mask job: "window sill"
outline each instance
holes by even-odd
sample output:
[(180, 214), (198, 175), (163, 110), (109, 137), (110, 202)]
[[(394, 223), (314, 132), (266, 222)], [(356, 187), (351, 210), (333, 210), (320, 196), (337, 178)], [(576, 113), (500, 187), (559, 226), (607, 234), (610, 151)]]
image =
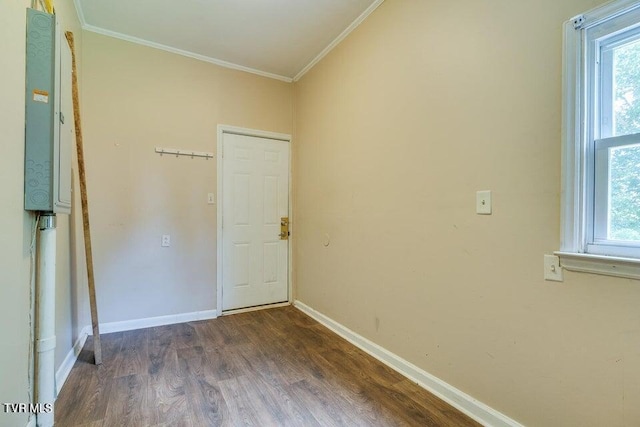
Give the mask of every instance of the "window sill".
[(563, 268), (569, 271), (583, 272), (611, 276), (634, 279), (640, 279), (640, 259), (627, 258), (588, 254), (557, 251), (554, 254), (560, 258), (560, 263)]

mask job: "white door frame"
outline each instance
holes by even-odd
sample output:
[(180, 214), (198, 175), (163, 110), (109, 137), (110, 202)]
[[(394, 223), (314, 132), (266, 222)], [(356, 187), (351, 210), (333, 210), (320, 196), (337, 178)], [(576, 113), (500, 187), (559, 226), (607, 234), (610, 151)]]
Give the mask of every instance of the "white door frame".
[[(289, 142), (289, 200), (288, 213), (290, 221), (290, 228), (291, 234), (293, 234), (295, 225), (293, 221), (292, 168), (292, 161), (293, 157), (291, 144), (292, 140), (291, 135), (260, 130), (218, 124), (217, 129), (217, 199), (216, 203), (217, 221), (216, 227), (217, 231), (217, 263), (216, 267), (217, 273), (217, 316), (223, 315), (222, 304), (222, 255), (223, 241), (222, 237), (223, 187), (223, 142), (224, 134), (231, 134), (265, 138)], [(293, 295), (292, 291), (293, 287), (292, 276), (292, 263), (293, 245), (291, 237), (288, 241), (289, 246), (288, 251), (288, 270), (287, 274), (288, 288), (288, 303), (291, 304)], [(229, 310), (229, 312), (237, 312), (241, 310)]]

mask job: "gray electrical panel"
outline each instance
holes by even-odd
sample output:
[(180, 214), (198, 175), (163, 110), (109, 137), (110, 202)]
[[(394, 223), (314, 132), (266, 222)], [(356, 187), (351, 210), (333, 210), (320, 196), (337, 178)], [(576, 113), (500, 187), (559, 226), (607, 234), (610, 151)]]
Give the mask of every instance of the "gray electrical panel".
[(26, 61), (26, 118), (25, 141), (25, 210), (70, 214), (71, 204), (71, 152), (73, 145), (74, 130), (71, 91), (71, 54), (67, 42), (61, 36), (60, 27), (54, 15), (27, 8)]

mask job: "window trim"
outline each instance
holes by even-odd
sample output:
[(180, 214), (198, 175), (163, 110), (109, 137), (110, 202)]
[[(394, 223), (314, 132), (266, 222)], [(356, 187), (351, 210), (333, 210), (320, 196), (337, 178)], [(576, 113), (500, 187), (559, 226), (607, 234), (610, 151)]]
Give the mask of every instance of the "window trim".
[(640, 145), (640, 134), (630, 134), (595, 140), (594, 145), (594, 201), (596, 205), (593, 215), (593, 230), (593, 234), (588, 234), (587, 247), (589, 253), (607, 255), (611, 249), (615, 250), (615, 254), (621, 256), (637, 257), (639, 250), (640, 242), (615, 240), (607, 238), (609, 230), (610, 220), (608, 215), (609, 185), (610, 172), (609, 163), (609, 149), (636, 146)]
[(561, 209), (561, 250), (554, 253), (560, 257), (562, 266), (571, 271), (578, 271), (640, 279), (640, 258), (632, 258), (598, 255), (585, 253), (587, 246), (587, 224), (594, 219), (589, 218), (587, 206), (591, 204), (589, 199), (593, 197), (586, 179), (588, 170), (587, 155), (589, 133), (586, 124), (590, 117), (592, 109), (587, 107), (587, 86), (590, 82), (586, 73), (588, 49), (585, 35), (587, 29), (629, 13), (640, 10), (640, 0), (616, 0), (573, 18), (564, 24), (563, 41), (563, 64), (562, 68), (563, 82), (562, 156)]
[(613, 276), (632, 279), (640, 279), (640, 260), (627, 258), (580, 253), (557, 251), (553, 253), (560, 258), (562, 268), (570, 271), (590, 273), (609, 276)]

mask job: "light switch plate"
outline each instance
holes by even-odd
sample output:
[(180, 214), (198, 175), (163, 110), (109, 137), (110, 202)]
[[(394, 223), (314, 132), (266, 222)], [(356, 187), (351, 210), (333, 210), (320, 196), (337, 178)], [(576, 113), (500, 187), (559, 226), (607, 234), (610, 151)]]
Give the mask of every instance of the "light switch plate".
[(483, 215), (492, 215), (492, 211), (491, 190), (485, 190), (483, 191), (477, 191), (476, 196), (476, 213)]
[(550, 281), (554, 281), (563, 282), (563, 271), (560, 265), (560, 261), (558, 256), (552, 255), (544, 255), (544, 276), (545, 280)]
[(210, 204), (215, 204), (215, 197), (214, 193), (208, 193), (207, 196), (207, 203)]

